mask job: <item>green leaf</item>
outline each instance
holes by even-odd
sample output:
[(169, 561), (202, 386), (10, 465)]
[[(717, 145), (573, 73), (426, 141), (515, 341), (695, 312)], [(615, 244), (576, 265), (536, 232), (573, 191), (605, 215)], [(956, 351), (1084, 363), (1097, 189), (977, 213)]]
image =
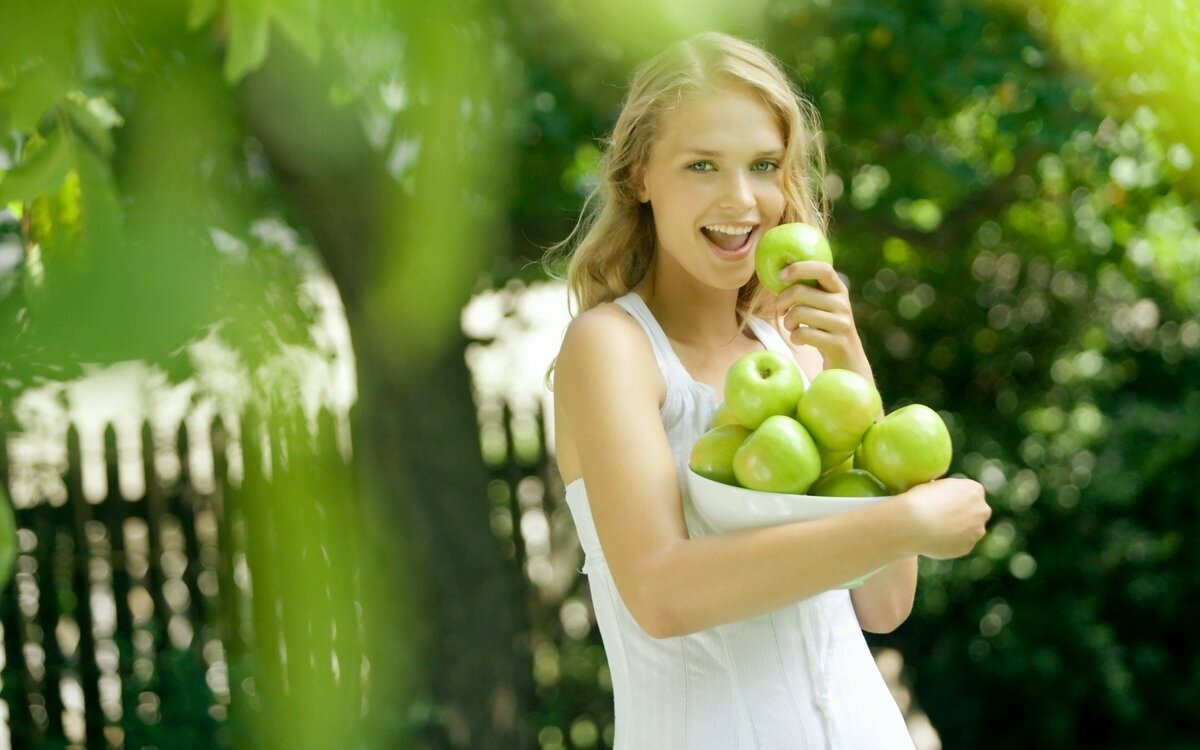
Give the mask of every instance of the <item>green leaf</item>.
[(61, 127), (52, 131), (40, 147), (27, 150), (19, 163), (0, 180), (0, 205), (13, 201), (26, 201), (57, 190), (63, 183), (71, 167), (71, 155), (67, 135)]
[(191, 0), (191, 7), (188, 14), (187, 24), (189, 29), (195, 30), (206, 24), (215, 14), (220, 4), (220, 0)]
[(271, 0), (271, 15), (280, 28), (297, 46), (304, 55), (313, 63), (319, 61), (321, 49), (320, 22), (320, 4), (315, 0)]
[(62, 105), (73, 130), (101, 156), (108, 158), (112, 156), (114, 146), (110, 130), (114, 125), (123, 123), (121, 118), (105, 99), (87, 99), (80, 93), (74, 91)]
[(60, 74), (59, 70), (52, 66), (39, 62), (21, 72), (20, 76), (12, 81), (12, 88), (4, 92), (0, 100), (0, 104), (8, 113), (8, 126), (18, 131), (28, 133), (36, 129), (44, 116), (65, 94), (70, 84), (70, 80)]
[(229, 44), (224, 69), (224, 76), (229, 84), (234, 85), (244, 76), (261, 65), (267, 55), (269, 39), (269, 17), (264, 0), (229, 0), (228, 7)]
[[(261, 65), (268, 53), (270, 26), (272, 22), (291, 40), (305, 57), (314, 63), (320, 59), (321, 47), (320, 2), (316, 0), (228, 0), (227, 6), (229, 33), (229, 41), (224, 74), (229, 83), (236, 84), (241, 78)], [(216, 0), (196, 0), (196, 2), (216, 2)]]

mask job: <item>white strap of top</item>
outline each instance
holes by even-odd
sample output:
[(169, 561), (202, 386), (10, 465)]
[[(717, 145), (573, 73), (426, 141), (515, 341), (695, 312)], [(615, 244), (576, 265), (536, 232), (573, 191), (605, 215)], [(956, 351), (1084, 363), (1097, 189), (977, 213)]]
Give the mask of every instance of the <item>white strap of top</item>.
[(752, 315), (749, 319), (750, 327), (755, 336), (766, 349), (792, 357), (793, 353), (790, 347), (776, 328), (766, 321)]
[(635, 292), (631, 291), (614, 301), (633, 316), (642, 326), (651, 342), (656, 359), (662, 372), (667, 373), (673, 366), (683, 367), (665, 333), (641, 297)]

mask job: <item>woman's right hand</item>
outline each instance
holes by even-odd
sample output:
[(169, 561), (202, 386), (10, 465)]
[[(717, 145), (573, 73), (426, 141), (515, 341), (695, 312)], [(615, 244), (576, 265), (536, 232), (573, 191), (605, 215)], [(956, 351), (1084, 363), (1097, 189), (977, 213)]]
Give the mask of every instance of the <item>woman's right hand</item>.
[(966, 555), (986, 533), (986, 524), (992, 512), (986, 500), (984, 489), (977, 481), (963, 478), (946, 478), (915, 486), (900, 495), (908, 510), (908, 517), (913, 522), (915, 553), (936, 559), (949, 559)]

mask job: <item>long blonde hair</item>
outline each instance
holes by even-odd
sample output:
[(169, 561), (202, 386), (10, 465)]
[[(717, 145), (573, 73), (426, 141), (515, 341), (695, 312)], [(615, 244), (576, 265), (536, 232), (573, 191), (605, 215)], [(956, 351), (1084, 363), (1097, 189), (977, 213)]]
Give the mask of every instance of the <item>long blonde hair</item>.
[[(708, 32), (677, 42), (643, 64), (634, 73), (619, 116), (610, 135), (604, 141), (597, 186), (587, 198), (579, 221), (568, 237), (550, 248), (544, 266), (555, 276), (563, 256), (569, 254), (565, 276), (573, 315), (624, 295), (642, 280), (652, 263), (655, 250), (655, 226), (650, 206), (639, 202), (633, 175), (647, 164), (662, 127), (662, 113), (674, 107), (690, 92), (741, 85), (756, 93), (777, 119), (784, 134), (785, 153), (780, 165), (785, 206), (781, 222), (803, 221), (826, 231), (828, 207), (822, 188), (826, 166), (817, 112), (790, 81), (775, 58), (753, 44), (722, 33)], [(753, 277), (739, 292), (738, 315), (743, 318), (766, 307), (767, 294)]]

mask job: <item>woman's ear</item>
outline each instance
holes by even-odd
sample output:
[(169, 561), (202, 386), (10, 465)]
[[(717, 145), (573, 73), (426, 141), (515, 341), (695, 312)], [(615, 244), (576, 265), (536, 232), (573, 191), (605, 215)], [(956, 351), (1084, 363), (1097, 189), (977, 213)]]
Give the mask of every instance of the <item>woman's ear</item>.
[(645, 168), (641, 165), (636, 165), (631, 170), (631, 183), (638, 201), (641, 203), (648, 203), (650, 199), (649, 192), (646, 186), (645, 179)]

